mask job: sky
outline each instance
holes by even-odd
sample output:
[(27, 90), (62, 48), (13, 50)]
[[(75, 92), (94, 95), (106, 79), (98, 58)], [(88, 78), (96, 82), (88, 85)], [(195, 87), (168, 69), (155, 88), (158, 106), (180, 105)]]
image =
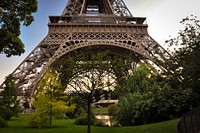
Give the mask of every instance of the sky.
[[(179, 23), (182, 19), (192, 14), (196, 16), (200, 19), (200, 0), (124, 0), (124, 1), (134, 17), (147, 17), (148, 31), (149, 35), (155, 39), (160, 45), (165, 47), (165, 41), (173, 37), (177, 37), (179, 30), (183, 29), (183, 25)], [(48, 33), (48, 27), (47, 25), (49, 20), (47, 16), (60, 16), (67, 2), (67, 0), (39, 0), (38, 11), (34, 13), (35, 21), (28, 27), (21, 26), (21, 33), (20, 37), (22, 41), (25, 45), (25, 53), (19, 57), (19, 56), (8, 58), (4, 55), (0, 55), (0, 85), (4, 80), (6, 76), (14, 71), (17, 67), (28, 55), (42, 40)]]

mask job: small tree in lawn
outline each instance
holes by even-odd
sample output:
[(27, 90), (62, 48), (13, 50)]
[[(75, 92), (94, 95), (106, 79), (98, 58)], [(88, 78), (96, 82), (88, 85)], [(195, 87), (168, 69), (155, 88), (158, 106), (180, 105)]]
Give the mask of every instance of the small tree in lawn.
[(114, 87), (116, 84), (116, 77), (114, 74), (112, 62), (111, 58), (107, 55), (107, 52), (102, 52), (104, 53), (99, 53), (91, 55), (86, 55), (82, 53), (72, 57), (70, 56), (65, 57), (67, 58), (63, 58), (59, 61), (54, 64), (54, 68), (56, 69), (59, 74), (59, 77), (63, 84), (66, 86), (67, 90), (76, 91), (81, 98), (87, 102), (87, 106), (88, 126), (88, 133), (91, 133), (90, 120), (91, 107), (91, 103), (95, 102), (99, 100), (106, 94), (110, 92), (114, 89)]
[(54, 73), (51, 69), (49, 72), (48, 70), (41, 81), (40, 81), (38, 90), (34, 96), (35, 98), (35, 102), (34, 100), (33, 104), (36, 109), (35, 112), (31, 114), (28, 120), (28, 126), (41, 128), (46, 127), (52, 127), (53, 118), (54, 119), (60, 119), (67, 118), (66, 113), (69, 113), (74, 111), (75, 107), (74, 103), (69, 106), (65, 99), (67, 99), (66, 94), (64, 99), (63, 96), (64, 91), (62, 90), (62, 86), (57, 82), (55, 77), (57, 77), (56, 73)]

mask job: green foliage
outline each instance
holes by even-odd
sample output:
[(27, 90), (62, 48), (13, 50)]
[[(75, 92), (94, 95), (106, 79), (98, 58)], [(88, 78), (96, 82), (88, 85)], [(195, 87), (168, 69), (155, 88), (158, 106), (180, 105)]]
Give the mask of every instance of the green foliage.
[(116, 117), (120, 124), (124, 126), (137, 125), (157, 122), (176, 118), (180, 117), (184, 114), (189, 111), (190, 107), (190, 106), (189, 102), (191, 97), (192, 91), (192, 89), (184, 89), (180, 87), (174, 88), (171, 87), (167, 82), (161, 81), (161, 80), (158, 76), (153, 73), (149, 71), (144, 71), (144, 69), (149, 70), (143, 66), (138, 66), (140, 67), (134, 71), (133, 75), (124, 83), (128, 83), (121, 89), (124, 89), (121, 94), (122, 94), (117, 105), (118, 109)]
[(121, 78), (124, 76), (120, 73), (125, 73), (127, 74), (123, 66), (125, 66), (124, 60), (120, 58), (109, 56), (109, 51), (102, 52), (90, 54), (87, 54), (91, 51), (87, 50), (84, 49), (84, 53), (80, 51), (76, 51), (70, 55), (68, 55), (64, 56), (55, 62), (52, 67), (58, 73), (59, 77), (58, 77), (62, 84), (64, 86), (68, 89), (70, 88), (77, 92), (80, 96), (82, 98), (87, 101), (93, 102), (97, 101), (101, 99), (102, 95), (107, 94), (116, 86), (117, 82)]
[(66, 115), (69, 119), (73, 119), (78, 117), (82, 114), (86, 112), (87, 108), (87, 103), (84, 101), (82, 99), (78, 94), (74, 93), (70, 95), (69, 95), (67, 99), (64, 100), (66, 100), (68, 105), (71, 106), (71, 105), (75, 105), (75, 108), (73, 112), (70, 112), (66, 113)]
[(165, 120), (172, 119), (181, 117), (183, 115), (189, 111), (190, 111), (191, 107), (190, 100), (192, 96), (192, 91), (194, 91), (190, 88), (188, 88), (184, 89), (180, 87), (178, 88), (171, 88), (170, 86), (166, 85), (162, 87), (162, 88), (158, 93), (155, 98), (155, 101), (154, 101), (156, 104), (158, 109), (158, 113), (161, 119), (162, 117), (164, 121)]
[(181, 116), (187, 112), (188, 112), (190, 106), (188, 103), (191, 93), (191, 89), (183, 90), (179, 88), (175, 89), (169, 88), (171, 87), (167, 87), (165, 88), (161, 88), (161, 89), (158, 93), (154, 94), (151, 92), (149, 92), (145, 94), (137, 93), (131, 94), (125, 97), (122, 97), (122, 100), (120, 99), (118, 106), (120, 110), (118, 117), (122, 125), (128, 125), (126, 124), (134, 125), (138, 125), (142, 124), (153, 123), (181, 117)]
[(40, 111), (33, 113), (27, 118), (27, 126), (31, 127), (40, 128), (50, 128), (51, 126), (50, 115), (47, 114), (47, 112), (41, 112), (43, 111), (39, 112)]
[(0, 117), (6, 120), (10, 120), (13, 115), (13, 111), (8, 108), (4, 106), (0, 106)]
[(20, 106), (19, 104), (19, 100), (17, 98), (17, 93), (15, 88), (14, 79), (12, 75), (10, 75), (6, 77), (5, 83), (5, 87), (3, 92), (2, 93), (2, 98), (0, 100), (0, 106), (3, 106), (9, 109), (13, 112), (13, 114), (12, 112), (13, 116), (18, 116), (18, 114), (22, 111)]
[(117, 105), (119, 109), (119, 110), (116, 117), (117, 117), (117, 118), (119, 122), (122, 126), (127, 126), (136, 125), (135, 118), (139, 116), (137, 114), (139, 110), (137, 110), (136, 105), (137, 105), (136, 101), (136, 97), (137, 98), (139, 97), (136, 95), (132, 95), (128, 96), (128, 94), (125, 98), (125, 96), (120, 98), (119, 101), (119, 103)]
[[(88, 127), (88, 133), (90, 133), (90, 107), (91, 103), (98, 101), (106, 94), (107, 94), (113, 90), (117, 83), (116, 75), (115, 75), (117, 71), (120, 71), (120, 69), (117, 70), (115, 69), (120, 67), (116, 67), (117, 61), (112, 59), (108, 54), (109, 51), (101, 52), (94, 53), (90, 54), (90, 50), (84, 50), (84, 53), (79, 51), (76, 51), (70, 55), (68, 55), (64, 56), (54, 63), (52, 67), (57, 72), (59, 77), (58, 77), (62, 84), (64, 86), (68, 89), (66, 90), (71, 90), (76, 91), (76, 92), (82, 99), (84, 101), (87, 103)], [(80, 121), (84, 120), (82, 119), (82, 117)], [(121, 63), (119, 62), (118, 62), (119, 65)]]
[(4, 53), (7, 57), (9, 57), (13, 55), (20, 55), (25, 52), (24, 48), (24, 44), (23, 43), (18, 36), (13, 35), (13, 34), (6, 30), (2, 29), (0, 29), (0, 53)]
[(57, 119), (64, 119), (65, 118), (66, 119), (67, 118), (66, 114), (69, 113), (75, 112), (74, 111), (76, 107), (74, 104), (72, 104), (69, 106), (66, 105), (66, 102), (60, 101), (56, 101), (58, 102), (53, 102), (52, 104), (53, 108), (52, 109), (53, 117)]
[(0, 128), (3, 128), (8, 126), (8, 125), (7, 121), (0, 116)]
[[(87, 125), (88, 124), (87, 120), (87, 116), (84, 116), (76, 118), (75, 123), (77, 125)], [(91, 124), (92, 126), (92, 123)]]
[(71, 112), (73, 112), (75, 108), (75, 105), (67, 106), (65, 102), (61, 101), (56, 101), (55, 99), (51, 99), (51, 96), (47, 95), (48, 94), (43, 94), (41, 93), (37, 98), (33, 105), (36, 109), (34, 113), (32, 113), (28, 119), (27, 124), (28, 126), (32, 127), (45, 128), (52, 127), (52, 121), (55, 119), (63, 119), (67, 118), (65, 114)]
[(164, 65), (164, 67), (168, 70), (167, 73), (164, 73), (167, 79), (172, 83), (169, 83), (173, 86), (180, 86), (183, 88), (192, 88), (193, 90), (193, 97), (195, 97), (191, 103), (194, 107), (200, 106), (199, 99), (200, 101), (200, 68), (199, 70), (200, 62), (200, 37), (199, 39), (200, 33), (200, 21), (197, 17), (193, 16), (189, 17), (187, 17), (180, 22), (185, 26), (185, 29), (180, 31), (177, 38), (173, 38), (165, 42), (171, 47), (175, 49), (172, 51), (172, 55), (169, 59)]
[(90, 54), (90, 50), (84, 49), (84, 53), (80, 51), (75, 51), (75, 52), (68, 55), (64, 56), (55, 62), (52, 67), (58, 73), (59, 77), (58, 77), (63, 86), (64, 86), (68, 89), (74, 89), (80, 96), (82, 98), (87, 101), (94, 102), (100, 100), (102, 96), (111, 92), (119, 81), (119, 83), (123, 77), (124, 79), (128, 72), (128, 67), (126, 66), (128, 61), (126, 59), (126, 64), (124, 60), (124, 59), (114, 56), (109, 56), (109, 51), (102, 52)]
[(51, 106), (49, 102), (49, 98), (46, 97), (45, 94), (40, 94), (40, 96), (38, 96), (37, 101), (33, 102), (35, 103), (33, 104), (36, 109), (36, 111), (34, 113), (30, 114), (30, 115), (27, 120), (28, 120), (27, 123), (28, 126), (33, 127), (43, 128), (44, 127), (51, 127), (50, 116), (50, 110)]
[(150, 81), (151, 80), (153, 79), (150, 77), (155, 75), (152, 73), (151, 72), (149, 67), (148, 67), (144, 64), (140, 64), (140, 66), (136, 68), (135, 69), (133, 72), (133, 76), (129, 76), (128, 78), (129, 79), (125, 81), (125, 84), (124, 84), (122, 89), (120, 90), (125, 94), (130, 93), (141, 92), (139, 93), (149, 92), (147, 91), (152, 90), (152, 86), (153, 87), (155, 83)]
[(40, 93), (44, 93), (46, 94), (51, 92), (54, 91), (53, 94), (56, 90), (60, 90), (62, 89), (59, 82), (56, 80), (56, 76), (57, 76), (55, 72), (53, 70), (49, 69), (45, 74), (41, 80), (40, 80), (38, 88), (36, 93), (35, 96), (42, 94)]
[[(88, 118), (86, 114), (84, 114), (79, 117), (75, 119), (75, 124), (78, 125), (88, 125)], [(93, 125), (94, 125), (96, 120), (94, 115), (91, 115), (90, 124)]]
[[(32, 127), (45, 128), (52, 127), (52, 121), (55, 119), (65, 119), (67, 118), (66, 114), (74, 112), (74, 110), (76, 107), (74, 103), (69, 104), (69, 101), (65, 101), (67, 100), (67, 96), (64, 93), (64, 91), (62, 87), (59, 83), (59, 82), (55, 80), (56, 75), (52, 70), (48, 70), (50, 71), (47, 71), (42, 80), (40, 81), (38, 90), (34, 97), (36, 101), (33, 104), (33, 105), (36, 109), (34, 113), (30, 115), (27, 122), (28, 124), (28, 126)], [(35, 117), (36, 117), (36, 119), (32, 119)]]
[(13, 55), (22, 55), (20, 54), (24, 53), (24, 45), (20, 39), (19, 37), (20, 33), (20, 24), (22, 21), (23, 25), (28, 26), (31, 24), (34, 19), (32, 15), (32, 13), (36, 12), (37, 10), (38, 1), (36, 0), (17, 0), (13, 1), (5, 0), (0, 2), (0, 47), (0, 53), (2, 53), (6, 54), (7, 57), (9, 57)]
[(73, 113), (76, 107), (76, 106), (70, 98), (64, 93), (65, 89), (61, 85), (59, 82), (60, 81), (55, 80), (55, 77), (57, 77), (56, 73), (52, 70), (48, 70), (45, 75), (41, 81), (39, 87), (39, 89), (38, 94), (43, 93), (45, 93), (47, 98), (48, 98), (51, 103), (50, 103), (52, 106), (52, 111), (54, 118), (58, 119), (67, 118), (66, 114)]

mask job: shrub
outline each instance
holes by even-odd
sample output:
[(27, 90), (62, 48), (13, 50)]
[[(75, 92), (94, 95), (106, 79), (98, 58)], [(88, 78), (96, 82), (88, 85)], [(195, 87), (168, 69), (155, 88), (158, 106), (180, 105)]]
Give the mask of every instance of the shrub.
[(47, 128), (51, 127), (50, 120), (50, 116), (44, 113), (31, 113), (33, 114), (29, 115), (28, 119), (27, 124), (29, 127), (42, 128)]
[[(88, 124), (87, 119), (87, 115), (82, 115), (84, 116), (81, 116), (76, 119), (75, 120), (75, 124), (78, 125), (87, 125)], [(91, 117), (90, 122), (91, 125), (94, 125), (95, 121), (95, 118)]]
[(171, 119), (178, 118), (182, 115), (183, 115), (185, 110), (189, 108), (189, 103), (191, 92), (192, 92), (190, 88), (186, 89), (178, 88), (174, 89), (169, 86), (165, 85), (167, 86), (162, 87), (159, 91), (155, 93), (149, 92), (143, 93), (139, 93), (127, 94), (127, 95), (120, 98), (118, 103), (117, 105), (119, 109), (119, 112), (117, 112), (117, 120), (124, 126), (128, 126), (146, 124), (152, 123), (169, 120)]
[(0, 128), (3, 128), (8, 126), (7, 121), (4, 119), (0, 117)]
[(82, 116), (77, 118), (76, 117), (75, 124), (78, 125), (87, 125), (87, 117), (86, 116)]
[(0, 106), (0, 117), (4, 118), (6, 120), (10, 120), (13, 115), (13, 114), (12, 110), (6, 107), (2, 106)]

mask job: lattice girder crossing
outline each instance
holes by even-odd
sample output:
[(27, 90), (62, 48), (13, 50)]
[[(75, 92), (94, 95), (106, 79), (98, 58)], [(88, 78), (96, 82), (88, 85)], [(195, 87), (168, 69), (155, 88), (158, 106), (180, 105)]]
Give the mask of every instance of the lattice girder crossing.
[(121, 16), (132, 16), (131, 12), (129, 10), (123, 1), (124, 0), (68, 0), (68, 2), (64, 10), (63, 11), (62, 16), (68, 15), (71, 16), (83, 15), (87, 14), (87, 9), (91, 7), (92, 6), (97, 5), (97, 7), (99, 10), (99, 14), (103, 14)]

